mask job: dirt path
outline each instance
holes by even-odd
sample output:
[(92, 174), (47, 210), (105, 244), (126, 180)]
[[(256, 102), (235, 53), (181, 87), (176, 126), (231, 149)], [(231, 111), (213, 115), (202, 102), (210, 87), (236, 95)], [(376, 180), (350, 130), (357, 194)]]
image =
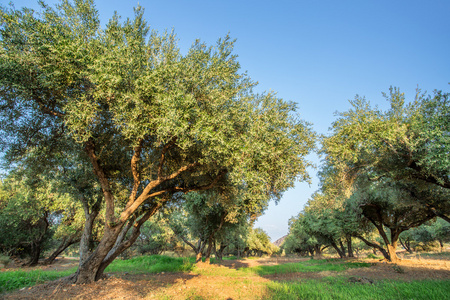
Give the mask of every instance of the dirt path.
[[(17, 291), (8, 295), (3, 295), (4, 299), (165, 299), (203, 299), (195, 297), (201, 296), (205, 299), (262, 299), (266, 293), (265, 285), (268, 281), (319, 279), (330, 276), (365, 277), (374, 280), (397, 280), (450, 279), (450, 260), (426, 259), (403, 260), (396, 265), (376, 260), (368, 261), (372, 263), (371, 267), (352, 269), (342, 272), (293, 273), (264, 276), (259, 276), (238, 271), (239, 268), (263, 265), (273, 265), (300, 261), (305, 259), (264, 258), (266, 259), (252, 259), (225, 261), (220, 265), (211, 265), (199, 264), (195, 272), (183, 273), (137, 274), (115, 274), (104, 280), (85, 285), (68, 285), (57, 281)], [(71, 267), (71, 264), (64, 260), (51, 267), (56, 269)]]

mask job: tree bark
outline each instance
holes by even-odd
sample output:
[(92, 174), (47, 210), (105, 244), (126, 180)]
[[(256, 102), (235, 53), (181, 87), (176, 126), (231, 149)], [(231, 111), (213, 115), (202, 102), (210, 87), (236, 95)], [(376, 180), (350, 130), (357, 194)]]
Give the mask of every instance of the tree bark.
[(48, 216), (48, 212), (45, 212), (43, 217), (38, 221), (37, 226), (42, 228), (42, 230), (37, 238), (31, 242), (31, 257), (28, 263), (26, 264), (29, 266), (34, 266), (38, 264), (40, 255), (41, 253), (41, 245), (48, 230), (50, 223), (49, 225)]
[(30, 259), (27, 264), (29, 266), (36, 266), (38, 263), (41, 251), (40, 241), (33, 241), (31, 244), (31, 255)]
[(378, 250), (381, 252), (384, 257), (388, 260), (390, 260), (390, 258), (389, 254), (383, 247), (378, 244), (369, 241), (360, 235), (358, 235), (354, 236), (358, 238), (361, 240), (369, 246), (373, 248), (374, 252), (374, 254), (376, 254), (375, 251)]
[(70, 246), (80, 241), (80, 237), (78, 235), (78, 238), (74, 235), (68, 237), (64, 237), (59, 246), (44, 262), (43, 264), (45, 265), (49, 265), (53, 263), (57, 256), (58, 256), (66, 249)]
[(351, 236), (347, 236), (346, 241), (347, 239), (347, 245), (348, 257), (353, 257), (351, 258), (355, 257), (353, 252), (352, 241)]
[(412, 254), (413, 252), (410, 246), (410, 244), (409, 239), (407, 239), (404, 241), (403, 241), (399, 238), (400, 243), (405, 250)]
[[(140, 234), (140, 229), (143, 224), (153, 215), (154, 215), (160, 206), (158, 203), (152, 209), (148, 211), (136, 222), (135, 221), (136, 218), (132, 218), (127, 225), (122, 231), (116, 241), (112, 249), (108, 253), (101, 263), (98, 269), (96, 276), (96, 281), (103, 277), (103, 273), (107, 266), (116, 258), (127, 249), (136, 241)], [(133, 225), (133, 229), (131, 235), (128, 240), (124, 241), (126, 234)]]
[(339, 245), (343, 255), (343, 257), (346, 257), (346, 250), (344, 245), (341, 238), (340, 240), (339, 238)]
[(221, 244), (218, 250), (216, 250), (216, 256), (220, 262), (221, 261), (223, 260), (223, 252), (228, 245)]
[(340, 257), (340, 258), (344, 258), (345, 257), (345, 253), (342, 252), (342, 249), (340, 249), (334, 240), (330, 242), (331, 245), (336, 251)]
[(208, 240), (208, 245), (205, 255), (205, 263), (210, 264), (210, 258), (212, 250), (213, 244), (213, 238), (211, 235)]
[[(197, 162), (191, 163), (181, 167), (177, 170), (168, 175), (162, 174), (165, 152), (164, 148), (161, 156), (158, 174), (158, 178), (150, 181), (143, 188), (139, 196), (136, 195), (140, 185), (138, 169), (139, 156), (141, 150), (140, 146), (136, 147), (131, 162), (131, 169), (133, 176), (133, 189), (125, 209), (120, 213), (120, 217), (115, 215), (115, 201), (110, 182), (106, 172), (102, 167), (96, 153), (96, 147), (94, 139), (90, 138), (85, 144), (85, 151), (91, 162), (95, 174), (100, 184), (105, 204), (105, 223), (103, 236), (93, 253), (86, 252), (86, 242), (87, 238), (92, 231), (92, 227), (84, 233), (80, 247), (81, 257), (78, 271), (70, 278), (77, 284), (91, 283), (101, 278), (104, 270), (118, 255), (133, 244), (139, 234), (140, 225), (135, 225), (135, 229), (130, 239), (122, 243), (122, 230), (128, 231), (123, 228), (141, 206), (145, 202), (155, 206), (156, 201), (152, 203), (151, 199), (160, 196), (170, 194), (176, 192), (185, 192), (210, 189), (226, 174), (227, 170), (225, 169), (220, 170), (210, 183), (202, 186), (190, 187), (185, 188), (174, 186), (167, 189), (154, 190), (159, 186), (169, 181), (177, 178), (181, 174), (194, 169), (201, 164)], [(93, 218), (87, 218), (92, 214), (88, 214), (86, 221), (88, 226), (88, 219), (93, 222)], [(201, 255), (205, 242), (198, 253)], [(161, 206), (156, 206), (155, 212)], [(157, 201), (161, 204), (161, 200)]]
[(90, 255), (89, 245), (92, 238), (92, 233), (95, 220), (99, 213), (102, 201), (102, 197), (99, 197), (94, 205), (90, 208), (87, 200), (82, 196), (80, 199), (83, 205), (84, 212), (85, 216), (85, 223), (82, 235), (80, 240), (79, 253), (80, 257), (79, 264), (80, 267), (85, 262)]
[(396, 253), (397, 246), (400, 233), (403, 231), (401, 230), (396, 230), (393, 228), (391, 228), (391, 239), (390, 244), (387, 245), (388, 251), (392, 262), (397, 262), (399, 259)]
[(80, 263), (80, 265), (76, 274), (76, 284), (82, 284), (89, 283), (93, 282), (98, 279), (97, 273), (104, 259), (108, 254), (114, 245), (123, 225), (119, 226), (113, 227), (105, 226), (104, 236), (95, 250), (87, 259)]

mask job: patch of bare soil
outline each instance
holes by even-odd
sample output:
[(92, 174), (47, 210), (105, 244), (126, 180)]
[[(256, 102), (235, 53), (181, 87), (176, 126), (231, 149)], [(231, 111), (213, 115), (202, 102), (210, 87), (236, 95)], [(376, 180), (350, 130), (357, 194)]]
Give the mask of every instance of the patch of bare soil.
[[(398, 280), (407, 281), (431, 279), (439, 280), (440, 279), (450, 279), (450, 261), (447, 261), (439, 259), (423, 259), (419, 260), (413, 259), (404, 259), (396, 263), (392, 263), (384, 261), (366, 259), (360, 262), (372, 263), (370, 267), (356, 268), (347, 270), (342, 272), (330, 271), (326, 271), (310, 273), (294, 273), (267, 275), (263, 277), (272, 280), (291, 280), (314, 279), (319, 279), (332, 276), (338, 276), (362, 278), (366, 278), (378, 281), (379, 280)], [(359, 260), (349, 259), (349, 261), (357, 262)]]
[(2, 268), (0, 271), (10, 270), (14, 270), (18, 269), (23, 270), (32, 270), (36, 269), (61, 271), (73, 268), (74, 267), (78, 266), (79, 259), (76, 257), (59, 257), (50, 265), (44, 265), (40, 264), (36, 266), (30, 267), (23, 267), (22, 268), (21, 263), (15, 262), (14, 261), (8, 264), (7, 268)]
[(395, 264), (383, 261), (374, 260), (371, 267), (365, 268), (351, 269), (346, 272), (350, 276), (362, 276), (378, 280), (393, 280), (391, 279), (408, 281), (430, 279), (450, 279), (450, 261), (437, 259), (404, 259)]
[(185, 273), (133, 274), (113, 275), (106, 279), (91, 284), (81, 285), (66, 284), (61, 281), (56, 281), (13, 292), (9, 294), (3, 295), (3, 299), (176, 299), (261, 299), (265, 293), (264, 283), (275, 280), (293, 280), (316, 279), (332, 276), (362, 277), (377, 281), (387, 279), (403, 280), (407, 281), (427, 279), (450, 279), (450, 261), (435, 259), (405, 259), (396, 264), (389, 263), (377, 260), (371, 260), (371, 267), (352, 269), (342, 272), (329, 272), (282, 274), (266, 276), (262, 277), (250, 274), (243, 276), (234, 270), (243, 267), (251, 267), (261, 265), (273, 265), (300, 261), (306, 259), (265, 258), (256, 260), (252, 259), (225, 261), (220, 265), (209, 265), (201, 264), (197, 266), (198, 272)]

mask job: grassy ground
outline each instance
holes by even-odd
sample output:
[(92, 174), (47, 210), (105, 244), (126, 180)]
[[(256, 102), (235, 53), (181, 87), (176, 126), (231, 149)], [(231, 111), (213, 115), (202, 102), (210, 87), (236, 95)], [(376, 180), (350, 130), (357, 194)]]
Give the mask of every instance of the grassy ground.
[(269, 299), (280, 299), (343, 299), (341, 300), (354, 299), (362, 300), (367, 299), (379, 299), (381, 300), (388, 299), (392, 300), (397, 299), (401, 300), (408, 299), (418, 299), (429, 300), (434, 299), (439, 300), (448, 298), (450, 294), (450, 280), (435, 281), (429, 280), (408, 282), (382, 281), (366, 285), (351, 283), (347, 279), (338, 277), (330, 277), (323, 280), (310, 280), (299, 282), (272, 282), (268, 284), (268, 295), (264, 298)]
[(0, 293), (13, 290), (31, 286), (53, 280), (73, 274), (76, 270), (76, 268), (62, 271), (54, 271), (38, 270), (40, 269), (26, 271), (22, 270), (6, 271), (0, 273)]
[[(229, 260), (220, 265), (195, 265), (193, 258), (176, 258), (158, 255), (137, 257), (127, 260), (116, 260), (104, 271), (110, 275), (110, 279), (90, 285), (82, 286), (69, 286), (63, 289), (62, 297), (69, 295), (84, 298), (96, 296), (97, 299), (109, 299), (111, 295), (129, 297), (130, 290), (134, 291), (136, 299), (308, 299), (448, 299), (450, 292), (450, 262), (447, 266), (447, 259), (438, 270), (429, 270), (429, 277), (440, 273), (440, 277), (426, 279), (428, 275), (417, 278), (412, 275), (416, 272), (407, 265), (403, 267), (407, 270), (406, 274), (398, 274), (398, 281), (395, 269), (391, 265), (367, 260), (342, 260), (338, 259), (306, 260), (291, 262), (273, 260)], [(76, 270), (74, 268), (62, 271), (33, 270), (27, 271), (4, 271), (0, 273), (0, 293), (20, 289), (25, 292), (39, 299), (48, 299), (48, 291), (52, 289), (51, 295), (59, 295), (59, 285), (45, 287), (23, 288), (70, 275)], [(381, 272), (391, 272), (390, 276), (380, 277), (371, 282), (352, 281), (348, 278), (357, 274), (366, 274), (363, 270), (367, 270), (367, 274), (377, 274)], [(437, 258), (444, 259), (449, 256), (445, 253)], [(20, 294), (12, 294), (10, 299), (15, 299)], [(373, 269), (381, 266), (385, 269)]]

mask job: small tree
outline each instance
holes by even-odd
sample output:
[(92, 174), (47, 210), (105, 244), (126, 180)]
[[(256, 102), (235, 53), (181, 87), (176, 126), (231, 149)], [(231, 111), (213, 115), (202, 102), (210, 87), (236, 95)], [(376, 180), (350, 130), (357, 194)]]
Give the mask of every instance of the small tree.
[[(418, 205), (410, 198), (407, 186), (397, 183), (393, 183), (389, 180), (383, 180), (382, 182), (370, 183), (366, 186), (360, 186), (348, 200), (351, 207), (360, 212), (360, 222), (364, 223), (368, 222), (374, 226), (382, 238), (385, 248), (375, 242), (371, 242), (366, 239), (360, 234), (354, 234), (359, 238), (365, 242), (370, 246), (374, 247), (381, 251), (385, 258), (391, 261), (397, 261), (398, 259), (396, 254), (397, 244), (401, 233), (412, 228), (417, 227), (421, 225), (435, 217), (433, 213), (425, 208)], [(363, 228), (368, 225), (362, 225)], [(387, 232), (386, 228), (390, 229)]]

